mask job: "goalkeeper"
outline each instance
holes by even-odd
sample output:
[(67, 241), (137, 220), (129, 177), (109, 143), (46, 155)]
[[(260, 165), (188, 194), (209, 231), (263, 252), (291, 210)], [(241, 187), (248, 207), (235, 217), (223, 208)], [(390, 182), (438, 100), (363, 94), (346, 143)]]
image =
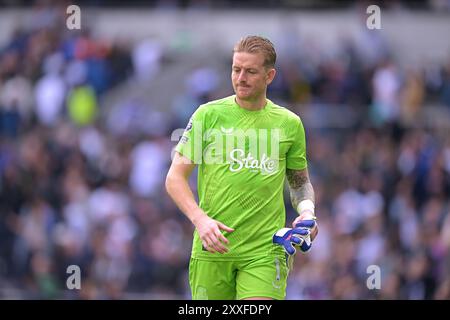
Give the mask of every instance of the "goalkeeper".
[[(240, 40), (234, 47), (231, 75), (231, 79), (235, 95), (201, 105), (193, 114), (178, 145), (166, 179), (166, 188), (170, 196), (195, 227), (189, 270), (189, 281), (193, 299), (284, 299), (289, 269), (288, 259), (298, 250), (305, 252), (309, 250), (318, 231), (314, 210), (314, 193), (307, 170), (306, 147), (304, 127), (299, 116), (266, 98), (267, 86), (274, 80), (276, 55), (273, 45), (269, 40), (258, 36), (250, 36)], [(286, 218), (283, 195), (285, 177), (289, 185), (292, 205), (299, 215), (292, 223), (292, 228), (285, 228)], [(188, 179), (196, 166), (198, 166), (198, 205), (188, 183)]]

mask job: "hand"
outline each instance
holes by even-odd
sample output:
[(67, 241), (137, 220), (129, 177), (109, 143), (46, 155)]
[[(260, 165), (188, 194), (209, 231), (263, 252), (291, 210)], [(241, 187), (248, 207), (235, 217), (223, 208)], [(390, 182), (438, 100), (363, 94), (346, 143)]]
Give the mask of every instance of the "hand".
[(313, 229), (316, 230), (316, 235), (317, 233), (317, 224), (315, 220), (311, 219), (309, 220), (299, 220), (301, 221), (295, 224), (295, 228), (298, 228), (304, 230), (308, 232), (308, 235), (304, 237), (304, 241), (300, 246), (301, 251), (305, 253), (311, 249), (313, 239), (311, 235)]
[(310, 229), (310, 235), (311, 241), (314, 241), (318, 233), (318, 227), (317, 223), (316, 218), (311, 212), (307, 211), (298, 216), (292, 223), (292, 227), (295, 228), (297, 224), (303, 221), (311, 221), (311, 220), (315, 222), (312, 227), (307, 227), (312, 223), (308, 223), (300, 227), (305, 227)]
[(300, 246), (301, 250), (305, 252), (308, 251), (311, 245), (311, 240), (309, 239), (310, 231), (306, 228), (282, 228), (276, 232), (273, 236), (273, 243), (283, 246), (285, 252), (289, 255), (294, 255), (296, 252), (294, 245)]
[(228, 232), (232, 232), (235, 230), (212, 218), (203, 213), (193, 222), (196, 228), (200, 238), (202, 242), (203, 247), (208, 251), (212, 253), (218, 252), (222, 254), (228, 252), (228, 248), (223, 244), (227, 244), (230, 242), (225, 237), (219, 230), (223, 230)]

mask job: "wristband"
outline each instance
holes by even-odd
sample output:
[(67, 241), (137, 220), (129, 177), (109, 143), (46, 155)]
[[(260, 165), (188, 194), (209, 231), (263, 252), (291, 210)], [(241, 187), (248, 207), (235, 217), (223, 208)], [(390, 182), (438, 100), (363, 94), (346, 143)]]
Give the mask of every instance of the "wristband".
[(309, 199), (305, 199), (307, 200), (303, 200), (298, 204), (297, 208), (297, 212), (300, 214), (301, 214), (305, 211), (310, 211), (314, 216), (315, 214), (314, 210), (315, 208), (314, 202)]

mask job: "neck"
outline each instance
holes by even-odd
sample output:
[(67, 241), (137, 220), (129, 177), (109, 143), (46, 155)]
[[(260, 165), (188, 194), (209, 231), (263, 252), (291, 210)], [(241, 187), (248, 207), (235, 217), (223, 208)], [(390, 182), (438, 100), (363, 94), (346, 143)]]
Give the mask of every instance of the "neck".
[(252, 111), (256, 111), (261, 110), (264, 108), (267, 103), (266, 97), (264, 96), (255, 100), (245, 100), (239, 99), (236, 95), (235, 99), (236, 103), (241, 107), (248, 110)]

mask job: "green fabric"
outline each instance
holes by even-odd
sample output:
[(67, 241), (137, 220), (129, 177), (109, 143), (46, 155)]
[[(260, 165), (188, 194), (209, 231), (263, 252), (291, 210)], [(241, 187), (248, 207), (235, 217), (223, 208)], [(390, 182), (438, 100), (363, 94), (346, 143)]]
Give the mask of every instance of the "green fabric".
[(286, 168), (299, 170), (307, 168), (305, 135), (302, 123), (298, 116), (285, 108), (278, 106), (269, 100), (265, 107), (258, 111), (249, 111), (236, 105), (234, 95), (200, 106), (194, 113), (176, 149), (181, 154), (198, 164), (198, 184), (199, 206), (211, 217), (236, 230), (230, 233), (223, 232), (229, 241), (229, 252), (224, 254), (213, 254), (203, 249), (197, 232), (194, 233), (192, 254), (194, 258), (214, 260), (244, 260), (264, 256), (271, 250), (275, 250), (280, 258), (285, 256), (282, 247), (272, 248), (272, 236), (279, 229), (285, 226), (285, 211), (283, 195)]
[(238, 300), (253, 297), (266, 297), (278, 300), (285, 299), (285, 293), (289, 271), (286, 259), (267, 255), (267, 256), (255, 259), (248, 260), (228, 261), (208, 261), (191, 258), (189, 268), (189, 279), (192, 297), (193, 300)]

